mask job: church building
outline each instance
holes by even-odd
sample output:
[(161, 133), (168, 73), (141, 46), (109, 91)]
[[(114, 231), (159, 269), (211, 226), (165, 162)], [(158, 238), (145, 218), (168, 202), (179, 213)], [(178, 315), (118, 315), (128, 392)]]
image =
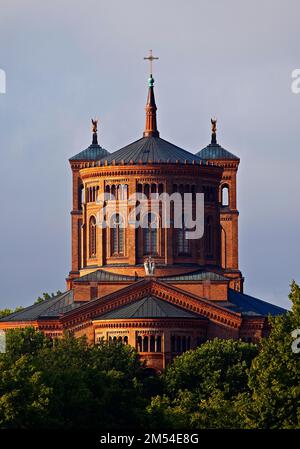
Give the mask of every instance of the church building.
[[(213, 338), (238, 339), (255, 342), (269, 334), (268, 315), (284, 314), (284, 309), (244, 293), (244, 277), (239, 269), (238, 239), (237, 176), (240, 159), (217, 143), (216, 120), (211, 120), (212, 129), (211, 141), (206, 147), (194, 154), (163, 139), (158, 131), (153, 76), (149, 76), (145, 128), (141, 138), (111, 154), (98, 144), (97, 120), (92, 121), (92, 142), (89, 147), (70, 158), (73, 187), (73, 201), (71, 215), (72, 266), (68, 276), (66, 293), (33, 305), (0, 320), (0, 330), (33, 326), (54, 339), (67, 331), (78, 337), (85, 336), (90, 344), (97, 344), (102, 340), (119, 341), (134, 347), (149, 367), (161, 371), (176, 356)], [(187, 239), (188, 230), (184, 225), (178, 229), (174, 226), (176, 211), (171, 206), (169, 227), (163, 226), (162, 208), (159, 203), (156, 214), (139, 212), (139, 218), (144, 226), (136, 227), (128, 225), (128, 218), (136, 205), (130, 198), (137, 193), (143, 194), (144, 203), (157, 202), (164, 193), (170, 196), (176, 193), (183, 199), (188, 193), (193, 211), (200, 193), (204, 199), (203, 216), (204, 235), (199, 239)], [(99, 210), (104, 208), (107, 226), (99, 226)]]

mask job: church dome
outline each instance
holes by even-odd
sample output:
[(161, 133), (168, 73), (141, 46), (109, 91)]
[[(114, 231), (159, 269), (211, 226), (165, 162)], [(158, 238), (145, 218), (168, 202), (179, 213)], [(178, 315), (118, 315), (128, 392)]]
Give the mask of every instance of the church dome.
[(107, 150), (101, 147), (98, 143), (98, 137), (97, 132), (98, 120), (96, 120), (92, 119), (92, 130), (93, 134), (92, 143), (89, 147), (83, 150), (74, 156), (69, 159), (69, 161), (98, 161), (110, 154)]
[(197, 151), (196, 156), (200, 157), (201, 159), (212, 160), (240, 160), (237, 156), (225, 149), (220, 145), (216, 143), (211, 143), (204, 148), (198, 152)]
[(225, 149), (220, 145), (217, 142), (216, 134), (217, 130), (217, 119), (211, 119), (212, 132), (211, 139), (211, 143), (204, 148), (195, 154), (199, 157), (208, 160), (233, 160), (238, 161), (240, 160), (237, 156)]
[(71, 161), (98, 161), (107, 156), (110, 154), (108, 151), (97, 144), (95, 145), (91, 144), (89, 147), (74, 156), (69, 159)]
[(198, 156), (191, 153), (159, 137), (150, 136), (144, 137), (126, 146), (102, 159), (109, 163), (114, 162), (118, 164), (138, 163), (180, 163), (184, 164), (189, 163), (200, 163), (202, 159)]

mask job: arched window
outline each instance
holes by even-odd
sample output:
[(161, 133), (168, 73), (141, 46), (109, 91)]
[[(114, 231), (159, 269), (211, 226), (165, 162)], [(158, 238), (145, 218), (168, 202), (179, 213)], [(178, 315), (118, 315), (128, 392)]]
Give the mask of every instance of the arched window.
[(175, 336), (171, 336), (171, 352), (174, 353), (175, 351)]
[(156, 344), (157, 344), (156, 348), (156, 352), (161, 352), (162, 350), (162, 343), (161, 345), (162, 341), (161, 336), (157, 336), (157, 339)]
[(192, 337), (188, 336), (187, 341), (187, 350), (190, 350), (191, 348), (191, 338)]
[(137, 350), (138, 352), (142, 352), (142, 337), (140, 336), (137, 337), (137, 343), (136, 341), (137, 345)]
[(149, 184), (145, 184), (144, 187), (144, 195), (145, 195), (148, 200), (149, 198), (150, 192), (150, 188)]
[(107, 185), (105, 187), (105, 201), (111, 200), (110, 199), (110, 187), (111, 186)]
[(111, 251), (112, 255), (116, 256), (120, 255), (124, 255), (124, 226), (122, 217), (120, 214), (116, 214), (111, 217)]
[(184, 215), (182, 218), (182, 228), (178, 228), (177, 231), (177, 239), (178, 255), (188, 255), (189, 253), (189, 241), (187, 238), (187, 230), (184, 221)]
[(148, 352), (148, 336), (145, 336), (143, 339), (143, 352)]
[(90, 258), (95, 257), (96, 257), (96, 251), (97, 253), (96, 244), (96, 220), (94, 216), (91, 216), (89, 223), (89, 254)]
[(158, 252), (157, 247), (158, 241), (157, 237), (158, 233), (158, 219), (155, 214), (151, 213), (149, 213), (144, 216), (143, 223), (143, 233), (144, 251), (144, 255), (156, 255)]
[(84, 186), (82, 185), (80, 185), (78, 191), (78, 209), (81, 210), (82, 208), (82, 206), (84, 202)]
[(118, 199), (121, 200), (126, 200), (128, 196), (128, 186), (126, 184), (122, 184), (118, 186)]
[(153, 336), (150, 336), (150, 352), (155, 352), (155, 336), (151, 335)]
[(181, 338), (179, 335), (176, 340), (176, 352), (180, 353), (181, 351), (182, 353), (181, 346)]
[(159, 184), (158, 188), (158, 192), (160, 196), (164, 191), (164, 185), (163, 184)]
[(193, 203), (196, 199), (196, 186), (194, 185), (191, 186), (192, 199)]
[(187, 340), (185, 336), (183, 336), (182, 339), (182, 352), (185, 352), (187, 349)]
[(214, 234), (213, 219), (210, 215), (206, 220), (206, 252), (208, 257), (213, 257), (214, 253)]
[(228, 185), (223, 185), (221, 189), (221, 203), (222, 207), (228, 207), (229, 205), (229, 189)]
[(111, 187), (111, 192), (110, 192), (111, 194), (110, 199), (112, 200), (116, 200), (116, 187), (117, 186), (113, 185)]
[(155, 184), (151, 184), (151, 199), (156, 198), (157, 198), (157, 185)]

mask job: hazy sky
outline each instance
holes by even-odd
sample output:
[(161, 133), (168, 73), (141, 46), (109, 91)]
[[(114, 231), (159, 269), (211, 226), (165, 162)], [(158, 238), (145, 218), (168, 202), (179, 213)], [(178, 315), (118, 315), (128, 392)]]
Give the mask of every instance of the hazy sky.
[(293, 278), (300, 282), (299, 261), (299, 236), (300, 96), (291, 92), (291, 71), (300, 67), (299, 44), (300, 3), (296, 0), (186, 0), (108, 0), (0, 0), (0, 68), (5, 70), (7, 78), (7, 93), (0, 96), (0, 169), (3, 201), (0, 224), (0, 307), (31, 304), (43, 291), (65, 290), (65, 276), (70, 269), (70, 235), (71, 177), (68, 158), (90, 145), (90, 118), (95, 115), (100, 117), (100, 144), (112, 152), (142, 136), (144, 121), (144, 108), (146, 97), (147, 66), (143, 59), (150, 47), (159, 58), (154, 70), (159, 129), (162, 137), (194, 153), (210, 142), (210, 116), (218, 117), (218, 141), (226, 148), (241, 157), (238, 182), (238, 204), (240, 212), (240, 267), (245, 277), (245, 292), (279, 305), (288, 306), (287, 296), (290, 282)]

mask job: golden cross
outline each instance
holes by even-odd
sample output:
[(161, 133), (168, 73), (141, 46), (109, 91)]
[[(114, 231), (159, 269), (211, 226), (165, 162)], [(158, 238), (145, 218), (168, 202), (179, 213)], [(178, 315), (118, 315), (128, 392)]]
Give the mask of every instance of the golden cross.
[(152, 64), (153, 60), (157, 60), (159, 59), (158, 57), (154, 57), (152, 54), (152, 50), (149, 50), (149, 55), (148, 57), (144, 57), (144, 60), (148, 60), (150, 64), (150, 75), (152, 75)]

